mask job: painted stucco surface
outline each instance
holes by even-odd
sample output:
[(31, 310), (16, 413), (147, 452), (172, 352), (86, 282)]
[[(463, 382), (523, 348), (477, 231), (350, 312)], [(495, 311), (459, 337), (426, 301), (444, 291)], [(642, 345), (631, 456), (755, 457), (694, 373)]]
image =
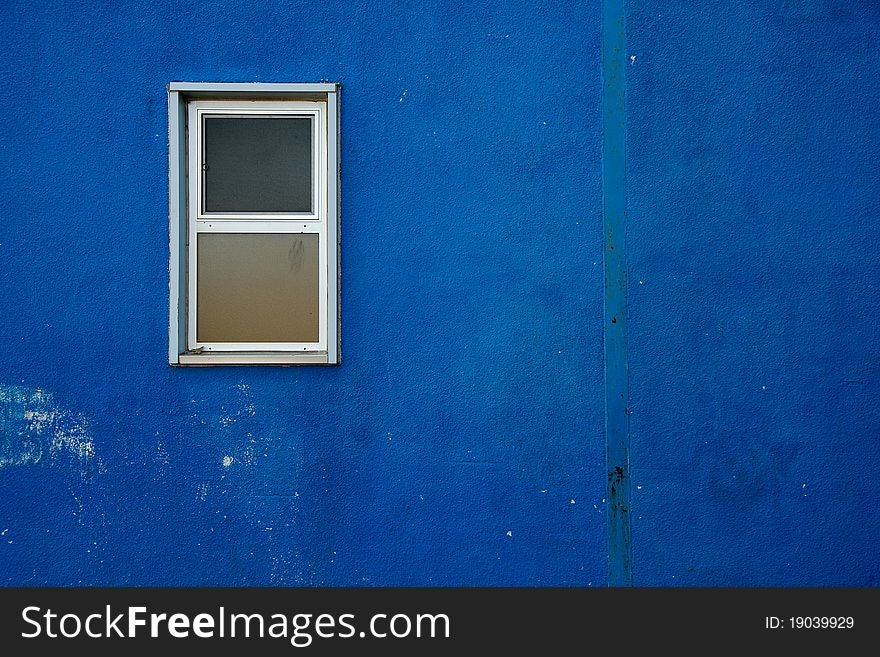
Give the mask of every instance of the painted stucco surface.
[[(420, 2), (269, 3), (140, 1), (126, 4), (3, 2), (0, 13), (0, 191), (6, 208), (0, 234), (0, 578), (3, 584), (253, 584), (301, 585), (603, 584), (606, 570), (602, 355), (602, 251), (600, 178), (598, 3)], [(172, 368), (167, 365), (167, 124), (165, 85), (168, 81), (322, 81), (342, 82), (342, 366), (334, 368)]]
[[(259, 585), (603, 585), (607, 571), (603, 345), (603, 200), (601, 196), (601, 2), (175, 2), (3, 2), (0, 11), (0, 189), (7, 208), (0, 229), (0, 584)], [(635, 585), (875, 585), (880, 568), (878, 351), (880, 206), (880, 11), (873, 1), (631, 2), (626, 2), (626, 234), (632, 577)], [(170, 80), (342, 82), (342, 365), (336, 368), (172, 368), (167, 365), (167, 125), (165, 85)]]
[(880, 515), (876, 512), (880, 467), (880, 407), (878, 403), (880, 231), (880, 4), (867, 1), (806, 0), (779, 2), (628, 2), (628, 243), (634, 583), (644, 585), (876, 585), (880, 580)]

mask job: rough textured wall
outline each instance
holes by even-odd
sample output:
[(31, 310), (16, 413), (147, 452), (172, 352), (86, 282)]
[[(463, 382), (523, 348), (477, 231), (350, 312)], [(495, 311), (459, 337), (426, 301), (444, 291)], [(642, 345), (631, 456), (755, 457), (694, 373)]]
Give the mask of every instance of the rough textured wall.
[[(599, 2), (197, 3), (154, 1), (115, 4), (7, 2), (0, 8), (0, 190), (7, 207), (0, 238), (0, 580), (4, 584), (602, 584), (606, 571), (602, 356)], [(628, 42), (628, 232), (633, 554), (635, 584), (876, 584), (880, 522), (874, 508), (880, 465), (878, 393), (878, 131), (880, 13), (873, 2), (631, 2), (626, 3)], [(343, 85), (343, 366), (336, 368), (169, 369), (167, 362), (167, 184), (165, 82), (172, 81), (340, 81)]]
[(872, 1), (806, 0), (753, 2), (628, 2), (628, 73), (629, 302), (633, 503), (634, 580), (636, 584), (789, 585), (878, 584), (880, 524), (876, 503), (880, 472), (880, 427), (878, 338), (880, 243), (880, 5)]
[[(0, 191), (5, 207), (0, 239), (0, 582), (7, 584), (409, 584), (602, 584), (605, 578), (604, 447), (602, 424), (602, 265), (599, 97), (599, 6), (597, 2), (179, 2), (140, 0), (133, 2), (3, 2), (0, 12)], [(342, 82), (342, 366), (335, 368), (253, 368), (171, 369), (167, 363), (167, 141), (165, 84), (169, 81), (321, 81)]]

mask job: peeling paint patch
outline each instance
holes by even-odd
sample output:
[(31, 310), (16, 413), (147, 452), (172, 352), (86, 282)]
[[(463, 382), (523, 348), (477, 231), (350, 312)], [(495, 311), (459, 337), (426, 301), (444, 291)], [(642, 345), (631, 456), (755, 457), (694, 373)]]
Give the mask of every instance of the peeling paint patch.
[(222, 407), (219, 419), (220, 426), (225, 428), (230, 426), (245, 419), (254, 417), (256, 414), (255, 408), (249, 386), (246, 384), (239, 384), (235, 386), (238, 396), (238, 403), (232, 408)]
[(225, 455), (222, 460), (222, 464), (224, 468), (229, 468), (234, 463), (234, 459), (232, 456), (226, 455)]
[(64, 456), (78, 462), (84, 479), (88, 474), (92, 463), (97, 461), (89, 420), (83, 415), (58, 406), (52, 394), (38, 388), (29, 388), (21, 386), (0, 386), (0, 468), (33, 465), (44, 463), (55, 465)]
[(166, 447), (164, 443), (161, 440), (157, 442), (156, 449), (156, 458), (158, 462), (165, 466), (169, 465), (170, 461), (170, 457)]

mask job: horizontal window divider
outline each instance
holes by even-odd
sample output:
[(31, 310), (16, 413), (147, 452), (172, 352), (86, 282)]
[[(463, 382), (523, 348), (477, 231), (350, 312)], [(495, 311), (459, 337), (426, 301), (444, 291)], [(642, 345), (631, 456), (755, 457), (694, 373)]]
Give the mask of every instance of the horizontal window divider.
[(321, 222), (307, 223), (303, 222), (269, 221), (219, 221), (215, 223), (206, 222), (197, 227), (197, 233), (277, 233), (281, 234), (288, 233), (305, 233), (310, 234), (314, 233), (321, 234), (325, 232), (324, 226)]

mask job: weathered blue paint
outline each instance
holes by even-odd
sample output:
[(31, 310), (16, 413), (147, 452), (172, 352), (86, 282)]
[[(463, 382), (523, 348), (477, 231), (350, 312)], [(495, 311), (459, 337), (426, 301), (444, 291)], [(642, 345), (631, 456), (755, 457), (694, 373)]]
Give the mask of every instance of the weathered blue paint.
[(877, 585), (880, 581), (880, 517), (876, 507), (880, 482), (880, 390), (878, 340), (880, 250), (880, 4), (872, 1), (825, 0), (714, 2), (628, 2), (627, 6), (628, 72), (628, 194), (629, 320), (633, 518), (633, 575), (636, 585)]
[[(263, 3), (148, 0), (112, 4), (20, 1), (0, 5), (0, 195), (6, 204), (0, 239), (0, 582), (6, 584), (605, 584), (609, 563), (626, 555), (609, 541), (603, 365), (603, 267), (601, 2), (428, 2)], [(880, 144), (880, 12), (872, 2), (631, 2), (627, 3), (626, 171), (627, 234), (627, 333), (613, 323), (608, 343), (629, 334), (632, 578), (635, 584), (877, 584), (880, 519), (873, 509), (880, 470), (877, 337)], [(167, 147), (165, 85), (169, 80), (314, 81), (342, 81), (342, 367), (173, 369), (167, 365)]]
[(609, 570), (608, 581), (610, 585), (631, 585), (631, 545), (628, 396), (626, 312), (627, 288), (626, 265), (626, 50), (624, 0), (603, 0), (603, 59), (602, 63), (603, 139), (602, 169), (603, 173), (605, 312), (604, 320), (606, 463), (608, 504), (608, 550)]
[[(601, 3), (464, 1), (275, 3), (147, 0), (117, 3), (8, 1), (0, 5), (0, 191), (5, 207), (0, 235), (0, 582), (7, 584), (603, 585), (606, 568), (605, 466), (603, 417), (600, 54)], [(342, 82), (342, 365), (337, 368), (170, 368), (167, 363), (167, 81), (300, 81)]]

